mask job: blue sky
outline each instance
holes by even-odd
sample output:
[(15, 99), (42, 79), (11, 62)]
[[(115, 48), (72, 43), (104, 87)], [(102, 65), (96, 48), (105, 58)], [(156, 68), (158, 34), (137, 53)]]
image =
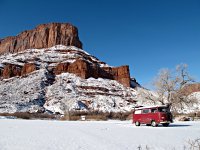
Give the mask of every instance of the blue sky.
[(169, 0), (165, 1), (159, 0), (58, 0), (54, 1), (30, 0), (0, 0), (0, 17), (1, 21), (0, 26), (0, 38), (17, 34), (22, 31), (34, 28), (37, 24), (52, 22), (70, 22), (79, 28), (79, 36), (84, 45), (83, 46), (86, 51), (113, 66), (126, 65), (126, 64), (130, 66), (131, 76), (134, 76), (143, 86), (149, 86), (149, 84), (161, 68), (174, 68), (177, 64), (184, 63), (188, 63), (190, 74), (194, 76), (199, 82), (200, 78), (200, 0)]

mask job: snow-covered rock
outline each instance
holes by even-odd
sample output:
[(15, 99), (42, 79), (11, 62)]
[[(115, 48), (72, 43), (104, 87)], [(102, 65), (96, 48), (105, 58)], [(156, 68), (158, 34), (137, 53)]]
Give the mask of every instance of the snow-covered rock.
[[(91, 111), (96, 110), (107, 112), (131, 111), (133, 107), (142, 105), (144, 106), (160, 104), (158, 101), (158, 93), (145, 89), (138, 84), (135, 79), (131, 80), (130, 84), (133, 88), (121, 84), (118, 75), (122, 75), (122, 81), (130, 79), (127, 67), (117, 68), (113, 68), (85, 51), (74, 46), (55, 45), (54, 47), (39, 49), (30, 49), (16, 53), (0, 55), (0, 77), (6, 74), (6, 77), (12, 77), (7, 79), (1, 77), (0, 84), (0, 112), (6, 112), (10, 113), (17, 112), (42, 112), (46, 110), (49, 110), (55, 113), (57, 112), (62, 114), (70, 110), (87, 110)], [(185, 106), (184, 112), (192, 112), (200, 109), (199, 105), (195, 105), (191, 106)], [(71, 73), (67, 72), (64, 67), (67, 65), (74, 64), (77, 60), (81, 60), (84, 65), (80, 67), (80, 63), (71, 66)], [(90, 73), (92, 69), (93, 69), (93, 74), (96, 78), (90, 77), (81, 78), (82, 73), (86, 70)], [(12, 64), (14, 69), (7, 69), (7, 72), (2, 72), (7, 64)], [(198, 91), (189, 97), (196, 96), (199, 100), (200, 98)], [(73, 70), (73, 67), (82, 69), (83, 72), (79, 72), (80, 70)], [(95, 68), (86, 68), (88, 64)], [(106, 74), (113, 71), (114, 75), (110, 74)], [(20, 68), (24, 72), (20, 74)], [(101, 73), (99, 69), (105, 69)], [(55, 73), (53, 69), (57, 69), (57, 72)], [(99, 72), (103, 77), (97, 75)], [(112, 78), (114, 76), (118, 78)], [(23, 67), (28, 66), (30, 67)]]
[(64, 113), (63, 111), (80, 109), (91, 110), (91, 111), (96, 110), (107, 112), (114, 111), (118, 112), (121, 111), (130, 111), (136, 105), (135, 101), (137, 94), (135, 90), (131, 88), (125, 87), (116, 81), (115, 80), (111, 80), (99, 78), (97, 79), (91, 78), (87, 79), (83, 79), (73, 74), (67, 73), (62, 73), (61, 75), (57, 75), (54, 84), (47, 88), (46, 96), (47, 100), (44, 106), (45, 108), (54, 112), (60, 112)]
[[(33, 62), (37, 64), (39, 66), (43, 65), (45, 63), (51, 64), (51, 66), (55, 65), (58, 63), (67, 62), (71, 63), (75, 61), (76, 59), (80, 58), (85, 60), (89, 62), (90, 63), (97, 63), (103, 67), (108, 67), (109, 65), (103, 62), (102, 62), (95, 57), (89, 54), (85, 51), (81, 49), (74, 46), (55, 45), (55, 46), (49, 48), (39, 49), (27, 49), (27, 50), (12, 54), (8, 54), (0, 55), (0, 67), (7, 63), (11, 64), (15, 64), (21, 66), (23, 66), (26, 62), (33, 63)], [(85, 57), (82, 56), (85, 55)]]
[(1, 81), (0, 82), (0, 112), (14, 113), (15, 112), (35, 112), (42, 111), (44, 103), (45, 103), (45, 91), (47, 79), (47, 74), (46, 70), (42, 69), (41, 69), (30, 74), (29, 76), (25, 77), (14, 77), (9, 79), (5, 79)]
[(71, 73), (63, 73), (61, 74), (53, 73), (51, 68), (55, 68), (58, 64), (65, 63), (73, 64), (78, 59), (84, 60), (84, 61), (101, 68), (106, 68), (113, 69), (109, 65), (99, 60), (85, 51), (79, 48), (72, 46), (56, 45), (50, 48), (36, 49), (30, 49), (12, 54), (5, 54), (0, 56), (0, 73), (4, 69), (5, 65), (10, 64), (15, 67), (15, 70), (7, 70), (7, 74), (8, 74), (22, 68), (28, 64), (33, 64), (34, 69), (26, 68), (28, 70), (28, 74), (22, 74), (19, 77), (20, 72), (8, 79), (1, 78), (0, 83), (0, 112), (6, 112), (10, 113), (17, 112), (35, 112), (49, 110), (53, 112), (63, 113), (68, 110), (83, 110), (116, 111), (114, 112), (122, 111), (129, 111), (136, 105), (137, 93), (134, 89), (125, 86), (114, 80), (97, 77), (83, 78)]

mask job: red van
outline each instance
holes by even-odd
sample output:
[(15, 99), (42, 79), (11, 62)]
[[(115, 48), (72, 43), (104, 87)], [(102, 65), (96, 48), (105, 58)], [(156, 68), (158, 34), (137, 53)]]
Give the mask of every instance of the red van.
[(170, 125), (169, 124), (173, 122), (172, 119), (172, 115), (170, 111), (169, 106), (161, 105), (163, 106), (142, 107), (136, 108), (135, 108), (133, 112), (133, 124), (134, 122), (136, 126), (140, 126), (140, 124), (144, 124), (153, 126), (154, 127), (158, 126), (158, 124), (161, 124), (166, 127)]

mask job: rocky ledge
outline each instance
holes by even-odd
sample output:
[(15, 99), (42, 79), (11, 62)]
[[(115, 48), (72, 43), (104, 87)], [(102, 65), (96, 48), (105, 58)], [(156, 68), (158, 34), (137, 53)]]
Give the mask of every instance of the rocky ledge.
[(82, 48), (82, 44), (78, 36), (78, 29), (74, 26), (68, 23), (50, 23), (48, 24), (42, 24), (38, 26), (34, 29), (32, 30), (25, 31), (16, 36), (13, 36), (5, 38), (0, 40), (0, 54), (7, 53), (13, 53), (25, 50), (25, 49), (36, 48), (46, 48), (51, 47), (57, 45), (75, 46), (79, 48)]
[(101, 78), (115, 80), (127, 87), (130, 87), (130, 75), (128, 66), (112, 67), (103, 62), (102, 62), (95, 57), (89, 54), (83, 50), (70, 46), (66, 46), (58, 45), (53, 47), (44, 49), (31, 49), (27, 50), (14, 54), (4, 55), (0, 56), (0, 79), (6, 79), (17, 76), (25, 76), (28, 74), (37, 70), (45, 68), (54, 75), (58, 75), (62, 73), (72, 73), (84, 79), (87, 79), (91, 77), (96, 78)]

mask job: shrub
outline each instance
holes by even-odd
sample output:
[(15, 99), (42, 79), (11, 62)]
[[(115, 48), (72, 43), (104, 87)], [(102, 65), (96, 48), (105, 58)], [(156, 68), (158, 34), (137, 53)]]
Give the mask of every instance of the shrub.
[(0, 116), (12, 116), (17, 118), (26, 119), (54, 119), (58, 118), (54, 115), (41, 113), (36, 113), (22, 112), (17, 112), (13, 113), (0, 113)]
[(62, 117), (61, 120), (80, 120), (82, 115), (83, 116), (87, 117), (86, 118), (86, 120), (103, 120), (114, 119), (125, 120), (129, 117), (130, 119), (130, 114), (133, 114), (130, 112), (110, 112), (94, 111), (73, 111), (69, 112)]

